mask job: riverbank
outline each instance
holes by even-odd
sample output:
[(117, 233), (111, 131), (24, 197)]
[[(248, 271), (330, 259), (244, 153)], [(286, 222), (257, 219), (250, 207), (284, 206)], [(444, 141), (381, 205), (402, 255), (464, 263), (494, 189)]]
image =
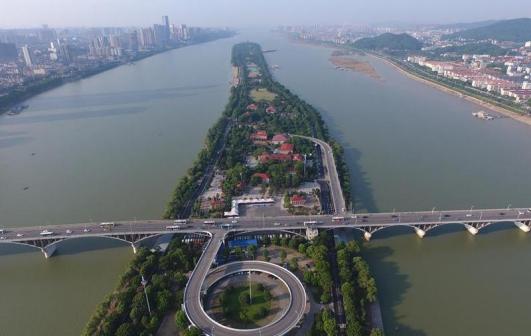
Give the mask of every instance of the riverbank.
[[(441, 83), (427, 79), (413, 72), (407, 70), (401, 67), (387, 58), (373, 52), (362, 50), (359, 51), (379, 59), (390, 65), (397, 70), (409, 78), (427, 85), (449, 94), (462, 98), (479, 106), (486, 108), (523, 123), (531, 127), (531, 116), (527, 116), (503, 107), (495, 105), (487, 101), (472, 96), (467, 93), (454, 88), (449, 87)], [(343, 50), (347, 50), (348, 47), (335, 45), (331, 43), (315, 41), (302, 41), (302, 40), (289, 37), (289, 40), (295, 43), (298, 43), (328, 48)]]
[(63, 85), (91, 77), (119, 67), (143, 60), (159, 54), (174, 50), (196, 45), (234, 36), (235, 32), (231, 32), (225, 35), (206, 38), (185, 44), (176, 46), (166, 49), (151, 51), (126, 60), (110, 62), (93, 68), (80, 71), (71, 76), (63, 77), (47, 77), (35, 82), (21, 88), (14, 89), (7, 95), (0, 97), (0, 115), (7, 113), (11, 109), (38, 95), (57, 88)]
[(379, 59), (390, 65), (397, 70), (409, 78), (430, 86), (446, 93), (454, 95), (464, 99), (477, 105), (486, 108), (523, 123), (531, 127), (531, 117), (524, 115), (522, 115), (502, 107), (495, 105), (491, 103), (469, 95), (466, 93), (437, 82), (424, 78), (414, 72), (408, 71), (386, 58), (373, 53), (368, 53), (368, 55)]

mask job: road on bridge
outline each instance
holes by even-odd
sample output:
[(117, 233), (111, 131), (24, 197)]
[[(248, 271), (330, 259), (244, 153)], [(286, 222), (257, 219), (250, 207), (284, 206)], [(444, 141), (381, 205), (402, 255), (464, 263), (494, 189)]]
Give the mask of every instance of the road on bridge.
[[(41, 227), (28, 227), (4, 229), (0, 228), (0, 243), (15, 243), (35, 247), (43, 250), (46, 246), (66, 239), (90, 237), (107, 237), (121, 240), (134, 245), (146, 237), (176, 232), (187, 233), (208, 232), (217, 230), (221, 223), (226, 223), (225, 229), (229, 231), (278, 231), (294, 229), (304, 229), (309, 226), (324, 229), (346, 227), (357, 229), (369, 234), (382, 229), (398, 226), (409, 226), (426, 231), (438, 226), (459, 223), (475, 226), (478, 230), (492, 223), (503, 222), (514, 222), (525, 232), (530, 231), (531, 209), (521, 208), (512, 209), (488, 209), (385, 213), (347, 214), (339, 217), (330, 215), (310, 216), (247, 217), (242, 217), (238, 219), (191, 219), (185, 224), (180, 224), (179, 230), (175, 230), (175, 224), (173, 220), (149, 220), (116, 222), (113, 228), (103, 227), (98, 223), (65, 224)], [(48, 233), (43, 235), (43, 229)]]

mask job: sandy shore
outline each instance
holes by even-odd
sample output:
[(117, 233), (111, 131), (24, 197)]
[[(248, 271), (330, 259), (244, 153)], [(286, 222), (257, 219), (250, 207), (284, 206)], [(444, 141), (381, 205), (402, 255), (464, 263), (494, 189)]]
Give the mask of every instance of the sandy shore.
[(531, 117), (519, 114), (510, 110), (497, 106), (466, 94), (429, 80), (423, 78), (407, 71), (401, 68), (392, 62), (382, 57), (373, 54), (369, 54), (385, 62), (393, 67), (408, 77), (414, 80), (418, 81), (442, 91), (462, 98), (475, 104), (501, 114), (508, 117), (531, 126)]
[(354, 58), (348, 56), (338, 55), (332, 55), (328, 60), (337, 67), (343, 69), (347, 69), (356, 72), (364, 74), (372, 78), (377, 80), (381, 80), (381, 78), (371, 64), (365, 61), (361, 61)]

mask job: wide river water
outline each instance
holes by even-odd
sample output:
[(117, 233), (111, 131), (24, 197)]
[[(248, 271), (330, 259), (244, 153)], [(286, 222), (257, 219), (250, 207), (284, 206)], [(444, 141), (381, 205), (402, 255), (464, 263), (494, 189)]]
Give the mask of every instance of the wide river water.
[[(344, 146), (352, 177), (357, 209), (363, 211), (418, 210), (482, 207), (531, 206), (531, 128), (508, 119), (485, 122), (472, 118), (470, 114), (482, 108), (412, 80), (381, 61), (368, 57), (358, 57), (371, 63), (381, 78), (377, 80), (363, 74), (336, 70), (328, 60), (331, 49), (292, 43), (277, 34), (251, 32), (227, 39), (172, 51), (80, 81), (66, 85), (31, 99), (29, 109), (16, 117), (0, 116), (0, 227), (103, 220), (159, 217), (175, 183), (190, 165), (201, 146), (206, 132), (220, 114), (227, 100), (231, 46), (238, 41), (253, 40), (276, 52), (266, 55), (270, 63), (280, 66), (274, 74), (277, 79), (321, 111), (333, 134)], [(421, 240), (408, 230), (384, 233), (367, 244), (367, 257), (376, 276), (388, 335), (480, 335), (525, 334), (531, 327), (531, 321), (526, 315), (531, 297), (531, 269), (526, 267), (527, 258), (531, 256), (531, 237), (510, 226), (502, 226), (473, 237), (457, 226), (452, 230), (439, 231)], [(0, 335), (77, 335), (95, 307), (114, 286), (131, 257), (131, 250), (121, 244), (100, 239), (64, 243), (54, 258), (45, 261), (41, 254), (26, 248), (0, 245)]]

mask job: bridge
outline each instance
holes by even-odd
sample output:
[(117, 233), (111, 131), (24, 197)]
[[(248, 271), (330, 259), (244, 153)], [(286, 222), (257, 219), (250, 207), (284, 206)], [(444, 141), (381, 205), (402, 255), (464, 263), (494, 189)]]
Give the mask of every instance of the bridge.
[[(171, 227), (175, 225), (174, 220), (147, 220), (114, 222), (114, 227), (109, 227), (97, 222), (88, 223), (55, 225), (42, 227), (23, 227), (0, 230), (0, 243), (11, 243), (33, 247), (41, 250), (46, 257), (51, 257), (60, 243), (66, 240), (90, 237), (101, 237), (118, 240), (130, 244), (134, 252), (146, 239), (177, 232), (188, 234), (191, 238), (209, 235), (220, 230), (239, 234), (249, 232), (306, 232), (307, 237), (312, 238), (312, 232), (337, 228), (347, 228), (361, 231), (367, 241), (379, 231), (402, 226), (411, 228), (419, 237), (423, 237), (432, 230), (446, 225), (461, 224), (469, 232), (475, 235), (482, 229), (498, 223), (511, 222), (525, 232), (531, 231), (531, 208), (512, 208), (508, 209), (488, 209), (379, 213), (368, 213), (356, 214), (346, 213), (342, 215), (256, 217), (242, 217), (234, 220), (217, 218), (203, 219), (190, 219), (177, 230)], [(228, 225), (220, 227), (224, 223)]]

